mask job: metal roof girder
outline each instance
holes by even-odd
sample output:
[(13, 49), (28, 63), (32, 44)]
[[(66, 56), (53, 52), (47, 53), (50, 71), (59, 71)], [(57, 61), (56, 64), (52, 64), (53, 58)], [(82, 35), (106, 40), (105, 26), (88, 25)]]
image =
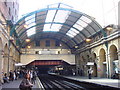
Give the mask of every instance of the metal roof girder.
[[(81, 12), (76, 10), (65, 8), (45, 8), (43, 9), (39, 9), (41, 10), (34, 11), (30, 13), (25, 16), (24, 16), (15, 24), (18, 24), (23, 20), (25, 20), (25, 18), (39, 12), (50, 10), (63, 10), (72, 11), (78, 13), (85, 14)], [(12, 35), (15, 30), (16, 25), (14, 25), (12, 29), (11, 30), (10, 34), (12, 37)]]

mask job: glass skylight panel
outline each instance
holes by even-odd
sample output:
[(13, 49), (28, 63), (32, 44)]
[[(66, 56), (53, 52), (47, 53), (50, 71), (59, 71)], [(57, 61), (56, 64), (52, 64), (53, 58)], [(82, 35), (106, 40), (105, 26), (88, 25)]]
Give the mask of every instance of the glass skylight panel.
[(61, 9), (62, 8), (66, 8), (71, 9), (72, 7), (64, 4), (60, 4)]
[(74, 37), (75, 36), (78, 34), (72, 31), (71, 33)]
[(80, 31), (84, 30), (83, 29), (83, 27), (76, 23), (72, 26), (78, 29)]
[(68, 33), (65, 34), (72, 38), (74, 37), (72, 34)]
[(71, 28), (70, 30), (77, 34), (80, 32), (76, 30), (77, 29)]
[(48, 8), (57, 8), (59, 4), (50, 4), (52, 5), (48, 5)]
[(28, 37), (34, 34), (35, 34), (35, 27), (32, 27), (34, 28), (29, 28), (31, 29), (27, 30), (27, 33)]
[(81, 25), (82, 27), (86, 27), (88, 24), (83, 21), (79, 19), (77, 22), (77, 24)]
[(52, 22), (53, 19), (56, 12), (56, 10), (49, 10), (47, 14), (46, 21), (44, 22)]
[(27, 26), (27, 28), (31, 28), (29, 27), (36, 25), (35, 20), (35, 16), (34, 14), (34, 18), (27, 20), (25, 19), (26, 22), (25, 22)]
[(43, 31), (50, 31), (50, 24), (45, 24), (44, 27)]
[(67, 32), (74, 36), (76, 36), (78, 34), (76, 33), (71, 30), (70, 30)]
[(65, 34), (73, 38), (75, 36), (80, 32), (72, 28)]
[[(24, 23), (27, 25), (26, 29), (29, 28), (30, 28), (28, 31), (27, 29), (27, 35), (30, 36), (33, 34), (35, 34), (35, 27), (33, 27), (32, 26), (35, 26), (36, 25), (35, 20), (35, 14), (33, 14), (33, 15), (25, 19), (26, 22)], [(32, 27), (31, 29), (30, 27)]]
[[(57, 10), (49, 10), (47, 15), (45, 23), (46, 22), (52, 22), (53, 19), (55, 15), (56, 11)], [(50, 26), (52, 25), (50, 24), (45, 24), (44, 27), (43, 31), (51, 31)]]
[(27, 23), (28, 27), (26, 28), (29, 28), (36, 25), (35, 22), (30, 22), (28, 25)]
[(52, 31), (59, 31), (59, 29), (60, 29), (62, 25), (60, 24), (52, 24), (52, 27), (49, 29)]
[(58, 10), (58, 11), (55, 18), (54, 22), (58, 22), (63, 23), (67, 20), (66, 19), (68, 16), (70, 12), (71, 11)]
[(87, 23), (91, 23), (92, 21), (92, 20), (84, 16), (83, 15), (80, 19), (86, 22)]
[(35, 14), (32, 15), (27, 17), (26, 16), (25, 21), (27, 21), (35, 18)]
[(62, 25), (60, 24), (53, 24), (51, 28), (50, 29), (50, 24), (45, 24), (44, 26), (44, 30), (42, 31), (57, 31), (55, 32), (59, 31), (59, 30)]

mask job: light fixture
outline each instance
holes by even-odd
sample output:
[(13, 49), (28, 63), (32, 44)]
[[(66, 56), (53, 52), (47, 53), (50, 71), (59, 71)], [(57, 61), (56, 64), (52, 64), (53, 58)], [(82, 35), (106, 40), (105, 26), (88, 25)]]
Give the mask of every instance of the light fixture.
[(110, 31), (114, 29), (113, 28), (109, 26), (105, 28), (107, 29), (106, 30)]
[(32, 47), (30, 45), (26, 47), (30, 49)]
[(60, 48), (62, 45), (63, 44), (60, 44)]
[(70, 53), (69, 49), (68, 52), (69, 53)]
[(10, 41), (14, 41), (14, 39), (11, 35), (9, 39)]
[(90, 41), (91, 43), (91, 39), (89, 38), (85, 39), (85, 41), (89, 43)]
[(28, 25), (26, 24), (24, 24), (24, 28), (28, 28)]
[(30, 39), (27, 39), (24, 41), (29, 42), (30, 42)]
[(78, 46), (75, 46), (75, 48), (78, 48)]

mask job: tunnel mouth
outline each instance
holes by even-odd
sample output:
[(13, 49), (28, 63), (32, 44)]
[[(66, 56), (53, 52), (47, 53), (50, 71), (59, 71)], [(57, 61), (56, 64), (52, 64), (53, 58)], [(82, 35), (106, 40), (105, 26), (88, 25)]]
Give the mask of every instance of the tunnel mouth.
[(38, 75), (45, 74), (52, 74), (67, 75), (72, 75), (74, 70), (75, 70), (75, 65), (71, 65), (68, 63), (62, 60), (34, 60), (34, 61), (30, 63), (27, 65), (26, 64), (26, 68), (28, 68), (36, 71)]
[(55, 66), (45, 65), (37, 65), (36, 68), (37, 66), (38, 75), (44, 74), (48, 74), (52, 67), (53, 69), (54, 67)]

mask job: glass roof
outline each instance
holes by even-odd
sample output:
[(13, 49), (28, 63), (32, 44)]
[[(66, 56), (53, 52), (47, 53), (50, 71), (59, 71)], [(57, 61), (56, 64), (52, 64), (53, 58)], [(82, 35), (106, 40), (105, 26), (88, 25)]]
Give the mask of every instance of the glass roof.
[[(21, 46), (25, 46), (26, 45), (25, 40), (27, 38), (29, 38), (34, 41), (34, 39), (40, 39), (48, 37), (51, 38), (55, 38), (61, 41), (62, 41), (67, 44), (69, 41), (69, 45), (67, 45), (71, 48), (74, 47), (74, 46), (79, 44), (85, 40), (85, 39), (90, 37), (94, 35), (102, 29), (102, 27), (91, 17), (90, 16), (79, 11), (74, 10), (72, 7), (61, 3), (56, 4), (48, 5), (47, 8), (41, 9), (30, 13), (20, 19), (13, 28), (10, 33), (12, 37), (13, 33), (18, 39), (21, 44)], [(53, 33), (50, 33), (51, 32)]]

